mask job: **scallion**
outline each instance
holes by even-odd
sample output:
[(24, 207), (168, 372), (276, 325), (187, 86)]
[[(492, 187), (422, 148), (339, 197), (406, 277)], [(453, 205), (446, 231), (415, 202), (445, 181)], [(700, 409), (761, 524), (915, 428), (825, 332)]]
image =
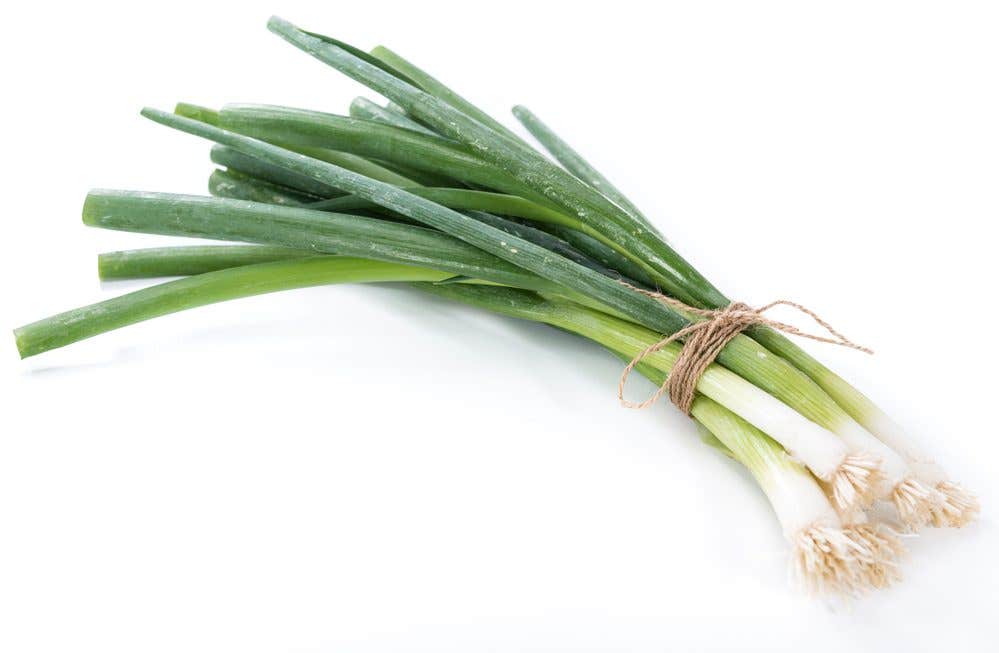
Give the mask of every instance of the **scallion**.
[[(98, 258), (102, 280), (182, 277), (48, 318), (14, 330), (18, 349), (24, 358), (167, 313), (257, 294), (335, 283), (406, 282), (415, 289), (504, 315), (546, 324), (593, 341), (626, 361), (642, 355), (635, 369), (655, 384), (664, 383), (685, 345), (662, 340), (701, 319), (695, 309), (728, 307), (730, 300), (673, 249), (645, 214), (576, 151), (523, 106), (513, 113), (561, 166), (428, 72), (381, 45), (369, 53), (337, 39), (301, 29), (274, 17), (267, 26), (290, 43), (390, 99), (387, 107), (356, 97), (346, 116), (271, 105), (229, 104), (218, 110), (181, 102), (172, 113), (146, 108), (141, 114), (159, 123), (213, 142), (209, 197), (144, 192), (97, 190), (88, 195), (82, 212), (85, 224), (101, 228), (239, 243), (109, 252)], [(755, 326), (729, 340), (699, 378), (691, 377), (689, 414), (708, 435), (705, 440), (746, 467), (768, 497), (792, 549), (792, 568), (806, 587), (853, 594), (897, 580), (896, 561), (902, 550), (892, 531), (863, 511), (877, 498), (892, 500), (901, 523), (910, 530), (924, 524), (960, 526), (977, 514), (977, 500), (951, 480), (875, 404), (780, 333)], [(664, 303), (656, 291), (682, 301), (687, 307)]]

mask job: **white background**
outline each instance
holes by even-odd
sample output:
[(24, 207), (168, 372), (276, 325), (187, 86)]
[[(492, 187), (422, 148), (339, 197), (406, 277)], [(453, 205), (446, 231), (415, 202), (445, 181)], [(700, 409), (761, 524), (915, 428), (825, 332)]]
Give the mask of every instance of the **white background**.
[[(146, 323), (22, 362), (9, 339), (0, 352), (0, 651), (226, 651), (815, 650), (985, 650), (997, 595), (995, 351), (999, 28), (994, 2), (628, 3), (273, 2), (26, 4), (8, 12), (3, 41), (4, 206), (2, 326), (6, 329), (135, 287), (96, 281), (96, 252), (164, 243), (163, 239), (84, 229), (78, 217), (84, 194), (91, 186), (205, 193), (208, 144), (142, 120), (140, 106), (269, 102), (341, 112), (362, 88), (282, 42), (264, 29), (271, 12), (367, 48), (385, 42), (512, 125), (508, 107), (524, 102), (580, 149), (659, 224), (679, 248), (730, 295), (756, 304), (784, 296), (805, 302), (878, 354), (872, 357), (805, 343), (928, 443), (954, 477), (981, 494), (984, 517), (965, 531), (928, 532), (911, 541), (904, 584), (843, 609), (793, 593), (785, 582), (786, 548), (767, 503), (746, 473), (699, 442), (692, 424), (666, 405), (642, 412), (622, 410), (614, 397), (620, 362), (567, 335), (386, 288), (330, 287), (248, 299)], [(636, 379), (633, 397), (650, 390)]]

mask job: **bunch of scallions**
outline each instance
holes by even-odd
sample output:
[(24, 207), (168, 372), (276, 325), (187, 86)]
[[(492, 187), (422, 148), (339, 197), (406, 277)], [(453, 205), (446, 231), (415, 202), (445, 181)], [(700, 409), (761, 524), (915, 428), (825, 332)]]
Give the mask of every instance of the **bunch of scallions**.
[[(427, 73), (383, 46), (365, 52), (333, 38), (305, 31), (275, 16), (267, 26), (284, 40), (389, 99), (386, 107), (358, 97), (345, 116), (285, 107), (235, 104), (216, 110), (180, 103), (174, 113), (145, 108), (143, 117), (213, 142), (210, 197), (95, 189), (82, 208), (84, 224), (109, 229), (237, 242), (242, 244), (157, 248), (101, 254), (98, 268), (103, 279), (181, 277), (15, 329), (20, 356), (28, 357), (143, 320), (194, 307), (269, 292), (335, 283), (405, 282), (414, 289), (511, 317), (543, 323), (588, 338), (626, 361), (699, 318), (640, 291), (651, 289), (699, 309), (721, 309), (731, 302), (668, 244), (653, 224), (609, 182), (526, 108), (517, 106), (513, 114), (561, 166)], [(978, 504), (869, 399), (778, 332), (758, 325), (731, 339), (700, 379), (690, 412), (710, 442), (747, 467), (772, 504), (791, 549), (791, 571), (809, 590), (854, 595), (898, 579), (899, 533), (928, 525), (960, 527), (975, 517)], [(683, 344), (675, 341), (643, 358), (635, 369), (655, 383), (663, 384)], [(867, 510), (881, 500), (893, 509), (878, 522)]]

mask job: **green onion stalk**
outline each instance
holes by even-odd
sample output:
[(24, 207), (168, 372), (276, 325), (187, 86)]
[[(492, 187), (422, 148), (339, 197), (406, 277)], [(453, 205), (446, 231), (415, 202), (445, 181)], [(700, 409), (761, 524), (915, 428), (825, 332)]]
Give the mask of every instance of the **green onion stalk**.
[[(306, 146), (298, 147), (288, 145), (289, 148), (383, 182), (403, 186), (416, 186), (426, 183), (431, 185), (452, 183), (444, 176), (421, 172), (407, 167), (403, 164), (381, 164), (371, 159), (346, 151)], [(277, 185), (290, 187), (318, 198), (325, 198), (339, 194), (336, 190), (294, 174), (279, 167), (268, 165), (229, 148), (217, 147), (212, 150), (212, 160), (233, 170), (268, 181)], [(179, 115), (217, 126), (221, 123), (220, 111), (180, 101), (175, 107), (175, 112)]]
[[(886, 587), (901, 578), (896, 562), (904, 551), (896, 535), (889, 528), (863, 523), (848, 523), (839, 516), (814, 478), (777, 443), (734, 413), (703, 397), (696, 397), (691, 407), (692, 416), (730, 452), (732, 456), (749, 470), (768, 498), (791, 546), (790, 569), (794, 580), (811, 592), (856, 595), (869, 589)], [(662, 375), (648, 374), (656, 382)]]
[[(67, 312), (18, 329), (15, 333), (21, 355), (32, 355), (104, 332), (181, 310), (264, 293), (338, 283), (408, 282), (423, 291), (513, 317), (544, 323), (590, 338), (621, 356), (627, 356), (659, 338), (656, 333), (635, 324), (560, 298), (546, 298), (534, 292), (505, 287), (446, 282), (451, 273), (412, 265), (339, 256), (313, 255), (304, 250), (256, 246), (196, 246), (110, 252), (99, 257), (99, 272), (103, 279), (131, 279), (163, 276), (185, 277)], [(844, 522), (810, 473), (775, 441), (718, 402), (759, 413), (765, 393), (723, 368), (713, 364), (698, 387), (701, 392), (692, 405), (692, 417), (711, 431), (731, 454), (748, 468), (771, 502), (791, 547), (790, 568), (800, 585), (817, 592), (853, 595), (888, 584), (897, 578), (897, 560), (903, 549), (890, 529)], [(640, 371), (657, 383), (668, 374), (678, 350), (663, 351), (642, 363)], [(777, 401), (774, 410), (796, 415)]]
[[(337, 148), (368, 156), (411, 156), (426, 166), (430, 162), (462, 180), (497, 188), (509, 193), (525, 195), (538, 204), (552, 204), (550, 199), (539, 193), (524, 190), (524, 177), (510, 174), (441, 139), (436, 141), (411, 131), (324, 114), (276, 107), (250, 107), (237, 105), (227, 107), (220, 112), (219, 124), (284, 145)], [(914, 527), (925, 521), (923, 505), (934, 505), (936, 497), (905, 477), (906, 467), (888, 448), (867, 433), (806, 377), (778, 357), (762, 358), (763, 367), (774, 367), (773, 374), (756, 374), (744, 368), (758, 368), (759, 355), (768, 356), (765, 350), (743, 337), (732, 343), (720, 357), (722, 364), (736, 367), (771, 393), (802, 411), (810, 418), (839, 434), (858, 458), (860, 464), (846, 468), (843, 500), (851, 505), (863, 504), (876, 494), (894, 500), (905, 521)], [(214, 139), (225, 138), (234, 149), (235, 133), (211, 132), (212, 126), (197, 127), (147, 110), (146, 115), (175, 127)], [(875, 484), (873, 492), (868, 486), (873, 484), (869, 470), (871, 449), (877, 458), (889, 464), (889, 482)], [(592, 235), (601, 236), (607, 244), (615, 242), (579, 217), (571, 219)], [(242, 147), (259, 148), (261, 144), (243, 140)], [(670, 321), (675, 324), (686, 319), (673, 313)], [(385, 206), (377, 195), (365, 199)], [(859, 485), (859, 493), (846, 492), (847, 487)], [(284, 158), (285, 164), (293, 166), (301, 163)], [(677, 329), (659, 326), (659, 330), (671, 332)], [(441, 224), (428, 223), (447, 232)], [(739, 355), (733, 355), (735, 349), (744, 349)], [(274, 150), (263, 156), (274, 156)]]
[[(899, 578), (898, 561), (904, 551), (892, 530), (876, 525), (849, 522), (840, 516), (814, 477), (777, 442), (707, 395), (736, 406), (732, 398), (742, 392), (752, 395), (760, 391), (724, 369), (714, 365), (691, 407), (691, 417), (717, 437), (726, 452), (747, 467), (770, 501), (791, 548), (790, 571), (799, 584), (812, 592), (855, 595), (888, 585)], [(182, 290), (185, 303), (200, 306), (202, 294), (214, 300), (227, 299), (208, 290), (228, 274), (239, 275), (239, 270), (227, 270), (225, 266), (240, 265), (261, 269), (270, 258), (282, 265), (267, 274), (289, 287), (298, 287), (302, 279), (317, 280), (316, 274), (293, 274), (296, 265), (334, 275), (331, 282), (388, 280), (373, 273), (385, 274), (391, 270), (375, 264), (368, 274), (358, 274), (359, 261), (346, 259), (355, 277), (348, 279), (334, 262), (342, 257), (331, 256), (291, 259), (295, 250), (254, 246), (196, 246), (114, 252), (100, 255), (101, 278), (145, 278), (152, 269), (165, 276), (199, 275), (209, 283), (191, 284)], [(424, 292), (509, 316), (543, 323), (589, 338), (623, 358), (630, 358), (638, 349), (656, 341), (658, 334), (635, 324), (556, 297), (546, 298), (532, 292), (496, 286), (444, 283), (438, 278), (411, 284)], [(657, 384), (669, 374), (676, 349), (642, 362), (638, 371)], [(319, 264), (317, 258), (331, 260), (329, 267)], [(267, 292), (280, 289), (269, 285)], [(718, 389), (731, 385), (725, 393)]]
[(218, 169), (211, 173), (208, 182), (209, 193), (214, 196), (235, 197), (246, 200), (271, 204), (291, 206), (303, 206), (317, 203), (318, 199), (300, 193), (293, 189), (276, 185), (254, 177), (248, 176), (233, 169), (222, 170)]
[[(779, 444), (762, 431), (709, 397), (711, 384), (700, 385), (691, 407), (691, 417), (717, 439), (725, 451), (749, 470), (768, 498), (791, 548), (790, 569), (793, 579), (811, 592), (857, 595), (869, 589), (885, 587), (901, 578), (896, 561), (905, 551), (891, 528), (863, 523), (838, 513), (814, 477)], [(654, 332), (635, 328), (627, 322), (586, 308), (556, 306), (553, 317), (539, 320), (563, 330), (579, 334), (600, 344), (623, 360), (632, 360), (637, 347), (647, 348), (659, 338)], [(493, 288), (436, 286), (429, 284), (413, 284), (432, 293), (515, 317), (538, 320), (538, 309), (527, 315), (518, 315), (511, 308), (510, 290)], [(653, 383), (661, 386), (670, 372), (677, 351), (662, 358), (655, 356), (645, 359), (636, 369)]]
[[(438, 231), (362, 217), (297, 208), (229, 200), (143, 192), (93, 191), (84, 204), (84, 222), (89, 225), (118, 230), (255, 243), (319, 253), (374, 257), (387, 261), (433, 267), (458, 276), (564, 296), (582, 303), (591, 302), (589, 295), (578, 293)], [(821, 478), (836, 479), (836, 471), (850, 455), (845, 446), (830, 433), (739, 376), (720, 366), (713, 366), (702, 382), (714, 389), (713, 396), (769, 432), (810, 463)], [(672, 362), (680, 350), (678, 343), (656, 355)], [(152, 256), (160, 272), (166, 272), (162, 256)], [(845, 487), (843, 506), (857, 503), (846, 498), (849, 487)], [(552, 263), (554, 254), (545, 254)]]
[[(378, 252), (382, 257), (395, 259), (365, 266), (356, 257), (312, 257), (298, 267), (287, 248), (218, 247), (170, 248), (111, 253), (101, 257), (99, 270), (110, 279), (200, 273), (185, 279), (156, 286), (48, 318), (15, 330), (16, 340), (22, 356), (32, 356), (95, 335), (167, 313), (243, 296), (306, 286), (342, 282), (385, 281), (444, 281), (458, 275), (557, 294), (558, 287), (440, 233), (424, 230), (422, 241), (412, 232), (397, 238), (406, 245), (395, 247), (391, 241), (405, 225), (377, 225), (378, 221), (352, 217), (352, 236), (375, 228), (382, 234), (352, 248), (344, 232), (303, 241), (295, 231), (269, 227), (272, 232), (291, 236), (274, 239), (297, 246), (299, 252), (313, 254), (324, 249)], [(699, 385), (707, 395), (741, 413), (747, 420), (785, 436), (791, 443), (803, 441), (802, 448), (805, 452), (820, 451), (823, 445), (831, 447), (835, 456), (838, 440), (740, 377), (714, 364)], [(172, 224), (182, 226), (158, 232), (201, 236), (212, 218), (204, 211), (191, 219), (178, 197), (163, 203), (163, 212), (173, 214)], [(87, 204), (87, 219), (96, 218), (102, 226), (124, 227), (106, 197), (92, 195)], [(227, 231), (218, 236), (254, 240), (257, 232), (231, 210), (219, 214)], [(636, 349), (654, 333), (621, 319), (620, 326), (630, 328), (620, 336), (631, 340), (618, 346)], [(603, 313), (591, 309), (589, 322), (577, 318), (574, 329), (582, 334), (584, 329), (599, 330)], [(656, 356), (657, 365), (669, 367), (679, 351), (677, 346)], [(140, 227), (143, 221), (155, 221), (150, 208), (134, 212), (133, 226)], [(206, 200), (217, 211), (235, 204), (221, 200)], [(291, 213), (292, 209), (261, 205), (271, 213)], [(224, 267), (241, 261), (254, 262), (239, 268)], [(414, 265), (417, 260), (440, 267), (436, 269)], [(807, 434), (813, 434), (817, 444), (807, 442)], [(198, 223), (199, 229), (183, 228)], [(318, 213), (335, 220), (335, 215)]]
[[(629, 276), (627, 267), (622, 271), (619, 259), (602, 256), (598, 260), (584, 253), (561, 235), (573, 240), (573, 230), (551, 232), (539, 229), (531, 222), (503, 218), (500, 214), (515, 217), (539, 210), (543, 215), (547, 210), (519, 197), (464, 189), (409, 187), (408, 192), (433, 200), (451, 209), (465, 209), (472, 217), (512, 234), (533, 242), (573, 261), (611, 277), (636, 283)], [(238, 183), (231, 182), (226, 171), (216, 170), (210, 176), (209, 191), (212, 196), (303, 207), (316, 210), (367, 215), (369, 211), (380, 217), (413, 223), (406, 218), (360, 198), (348, 195), (326, 200), (303, 203), (290, 201), (282, 196), (276, 201), (268, 201), (268, 196), (275, 192), (272, 184), (262, 179), (239, 176)]]
[[(360, 129), (358, 121), (344, 122), (342, 116), (295, 109), (254, 105), (228, 105), (215, 114), (227, 129), (294, 149), (307, 150), (301, 144), (314, 143), (324, 147), (313, 147), (312, 152), (327, 152), (329, 148), (343, 148), (369, 155), (392, 157), (395, 162), (413, 160), (415, 166), (426, 172), (453, 174), (469, 184), (500, 189), (507, 192), (491, 192), (469, 188), (439, 187), (421, 187), (415, 183), (374, 177), (452, 209), (485, 211), (529, 222), (561, 239), (641, 286), (651, 287), (655, 284), (642, 268), (613, 248), (601, 234), (571, 216), (550, 207), (543, 198), (528, 199), (516, 193), (529, 194), (522, 186), (500, 171), (481, 164), (468, 168), (468, 155), (455, 148), (443, 148), (431, 141), (415, 139), (400, 130), (386, 129)], [(282, 187), (302, 177), (286, 171), (272, 172), (275, 167), (242, 154), (232, 155), (232, 148), (216, 146), (212, 151), (212, 160), (240, 174), (254, 176), (261, 181)], [(378, 206), (373, 202), (351, 196), (334, 198), (311, 206), (328, 210), (356, 210)], [(290, 185), (301, 190), (310, 191), (299, 181)]]
[[(662, 333), (673, 333), (689, 323), (685, 318), (656, 300), (637, 292), (604, 275), (561, 257), (548, 250), (394, 186), (373, 180), (336, 166), (262, 141), (177, 115), (146, 108), (142, 114), (161, 123), (233, 148), (271, 164), (279, 165), (368, 200), (426, 225), (442, 231), (598, 303)], [(780, 358), (769, 354), (749, 337), (736, 336), (717, 357), (721, 364), (734, 370), (824, 428), (839, 409), (817, 386)], [(821, 478), (834, 481), (838, 505), (845, 511), (858, 509), (868, 504), (887, 484), (881, 482), (878, 461), (861, 446), (858, 437), (851, 441), (845, 438), (843, 426), (855, 426), (854, 432), (864, 430), (850, 420), (840, 424), (839, 434), (847, 452), (830, 467), (830, 459), (805, 461)], [(797, 455), (806, 456), (809, 452), (797, 449)], [(892, 491), (891, 496), (908, 496)], [(876, 439), (871, 445), (883, 447)], [(900, 510), (907, 522), (909, 516)]]
[[(32, 356), (115, 329), (183, 310), (228, 300), (288, 289), (348, 282), (354, 283), (380, 281), (440, 281), (450, 277), (449, 273), (398, 263), (375, 262), (358, 258), (315, 256), (303, 259), (278, 260), (207, 272), (158, 285), (87, 306), (65, 312), (16, 329), (14, 333), (17, 346), (22, 357)], [(115, 278), (123, 278), (120, 265), (129, 257), (120, 254), (101, 264), (101, 270), (108, 269)], [(133, 255), (131, 264), (137, 271), (127, 275), (132, 277), (145, 276), (149, 269), (156, 266), (155, 256), (144, 256), (142, 264), (136, 264)]]
[[(561, 291), (558, 287), (515, 266), (438, 232), (369, 219), (270, 205), (144, 193), (94, 192), (85, 204), (84, 221), (97, 226), (138, 231), (266, 243), (280, 247), (291, 247), (312, 252), (332, 252), (380, 256), (395, 263), (414, 265), (433, 263), (450, 274), (486, 279), (492, 282), (552, 292)], [(128, 300), (113, 300), (97, 309), (76, 311), (18, 329), (17, 338), (22, 355), (33, 355), (115, 327), (133, 323), (136, 317), (112, 317), (128, 313)], [(819, 427), (721, 367), (717, 370), (745, 391), (728, 391), (724, 382), (714, 382), (718, 387), (715, 396), (724, 402), (727, 391), (734, 400), (741, 400), (747, 416), (759, 425), (793, 425), (786, 437), (802, 440), (804, 434), (815, 433), (815, 440), (834, 448), (838, 443)], [(138, 314), (141, 319), (162, 314), (162, 307), (174, 305), (157, 295), (148, 300), (141, 295), (131, 300), (144, 307), (152, 302), (156, 308)], [(102, 263), (101, 270), (117, 270), (115, 277), (124, 276), (122, 265), (137, 260), (118, 253)], [(163, 267), (164, 253), (157, 251), (147, 257), (143, 276), (149, 276), (149, 268), (166, 275), (170, 270)], [(184, 265), (204, 265), (206, 250), (185, 253)], [(182, 284), (175, 288), (184, 302), (191, 302), (191, 289)], [(84, 320), (85, 315), (94, 315), (97, 322)], [(711, 383), (715, 375), (708, 375), (704, 383)], [(276, 253), (285, 258), (286, 249)], [(234, 253), (224, 252), (230, 259)]]
[[(645, 229), (658, 233), (655, 227), (633, 203), (605, 177), (588, 163), (581, 155), (559, 139), (553, 131), (525, 107), (516, 105), (513, 109), (513, 114), (530, 133), (537, 140), (570, 172), (615, 203)], [(552, 145), (559, 142), (558, 148)]]
[(351, 117), (379, 122), (393, 126), (408, 129), (427, 135), (437, 137), (436, 132), (427, 128), (403, 114), (387, 109), (364, 97), (357, 97), (352, 102), (349, 108), (349, 113)]
[[(230, 105), (218, 113), (218, 124), (240, 131), (236, 133), (148, 109), (145, 115), (173, 127), (215, 140), (243, 153), (263, 159), (258, 166), (300, 166), (289, 174), (300, 176), (320, 175), (321, 161), (309, 163), (291, 156), (282, 146), (347, 149), (354, 154), (385, 157), (394, 155), (399, 162), (407, 149), (421, 154), (421, 162), (446, 161), (447, 165), (426, 168), (514, 193), (523, 191), (518, 182), (495, 167), (480, 162), (476, 168), (468, 168), (469, 156), (457, 147), (404, 130), (316, 112), (277, 107)], [(879, 441), (868, 435), (814, 384), (778, 357), (772, 356), (743, 336), (732, 345), (752, 346), (754, 358), (743, 356), (732, 362), (724, 351), (720, 359), (723, 364), (741, 364), (754, 370), (769, 363), (779, 369), (775, 375), (753, 378), (764, 381), (764, 387), (798, 408), (804, 395), (807, 416), (840, 435), (857, 458), (843, 462), (839, 496), (844, 511), (865, 505), (876, 495), (891, 497), (905, 522), (915, 527), (925, 521), (923, 506), (933, 495), (905, 477), (905, 464)], [(439, 212), (443, 201), (458, 209), (482, 209), (569, 227), (586, 232), (586, 223), (547, 207), (548, 200), (538, 196), (536, 202), (512, 195), (466, 190), (393, 187), (391, 191), (432, 201)], [(370, 182), (365, 190), (370, 196), (349, 189), (341, 183), (341, 189), (356, 194), (356, 199), (336, 199), (314, 205), (320, 208), (382, 206), (412, 219), (410, 202), (386, 206), (384, 193), (372, 192)], [(889, 482), (879, 482), (868, 453), (872, 448), (882, 464), (888, 463)], [(500, 238), (498, 255), (526, 252), (523, 247), (513, 247)], [(659, 304), (656, 310), (670, 314), (672, 324), (685, 324), (687, 320)], [(606, 278), (594, 278), (619, 298), (623, 293)], [(539, 251), (542, 258), (538, 274), (545, 275), (550, 252)], [(490, 252), (482, 239), (467, 241)], [(453, 234), (438, 221), (426, 224)], [(244, 135), (265, 136), (281, 146)], [(592, 294), (592, 287), (576, 288), (584, 294)], [(521, 266), (526, 261), (523, 255), (514, 261)], [(450, 210), (450, 218), (461, 215)], [(468, 170), (475, 170), (475, 177), (469, 176)], [(779, 373), (781, 383), (773, 383)], [(600, 235), (590, 227), (589, 234)], [(323, 184), (334, 185), (329, 179)]]
[[(537, 245), (397, 189), (303, 157), (310, 169), (335, 171), (352, 193), (359, 190), (414, 218), (455, 215), (463, 222), (459, 234), (472, 235), (467, 241), (425, 228), (348, 215), (307, 209), (230, 200), (140, 192), (92, 191), (84, 207), (84, 222), (90, 225), (120, 230), (248, 242), (437, 267), (455, 275), (556, 294), (660, 327), (655, 330), (677, 328), (661, 318), (675, 318), (661, 303), (633, 291), (610, 278)], [(847, 444), (821, 426), (758, 387), (719, 365), (717, 371), (705, 376), (704, 383), (713, 385), (715, 376), (723, 373), (729, 381), (718, 383), (718, 393), (735, 384), (755, 390), (751, 400), (745, 392), (731, 398), (744, 403), (738, 413), (778, 440), (821, 478), (833, 484), (838, 507), (847, 512), (867, 505), (879, 471), (871, 459), (852, 451)], [(762, 367), (765, 374), (767, 361), (751, 353), (749, 371)], [(676, 357), (680, 344), (676, 344), (659, 354)], [(283, 156), (298, 156), (268, 145)], [(198, 129), (215, 129), (200, 123), (191, 123)], [(415, 205), (425, 212), (407, 210)], [(164, 113), (171, 120), (185, 120)], [(364, 189), (373, 185), (376, 193)]]
[[(550, 210), (520, 197), (465, 189), (433, 188), (417, 188), (406, 189), (412, 193), (456, 210), (488, 210), (508, 215), (536, 220), (542, 222), (556, 223), (558, 219), (552, 217)], [(378, 208), (377, 204), (355, 196), (348, 195), (307, 205), (311, 209), (318, 209), (330, 211), (352, 211)], [(584, 263), (594, 269), (602, 270), (610, 277), (616, 273), (589, 259), (563, 242), (554, 239), (550, 241), (544, 239), (534, 241), (551, 250)], [(211, 194), (225, 197), (254, 200), (260, 193), (240, 192), (241, 188), (231, 184), (220, 186), (212, 184)], [(939, 519), (940, 511), (934, 511), (934, 520)], [(513, 233), (525, 234), (514, 226)], [(511, 231), (508, 223), (500, 227)], [(269, 185), (265, 182), (260, 182), (265, 189)]]
[[(382, 48), (362, 58), (330, 39), (302, 31), (276, 16), (269, 23), (269, 28), (290, 43), (385, 96), (403, 108), (407, 114), (505, 172), (536, 194), (529, 199), (541, 198), (571, 214), (645, 268), (663, 291), (698, 308), (727, 306), (729, 300), (674, 251), (633, 207), (623, 208), (620, 193), (612, 188), (601, 191), (593, 186), (593, 170), (570, 172), (559, 168), (434, 79), (394, 54), (384, 58)], [(753, 336), (775, 353), (787, 359), (821, 387), (834, 408), (828, 407), (825, 424), (857, 450), (875, 452), (885, 468), (887, 478), (878, 495), (892, 499), (904, 521), (914, 527), (931, 520), (938, 524), (960, 525), (973, 515), (954, 506), (971, 499), (959, 487), (933, 478), (868, 431), (857, 419), (890, 441), (884, 418), (872, 419), (869, 401), (861, 402), (858, 393), (845, 383), (832, 383), (828, 377), (831, 373), (781, 335), (766, 329), (753, 329)], [(846, 386), (852, 401), (845, 400), (841, 386)], [(373, 65), (371, 55), (381, 60)]]
[[(807, 375), (832, 397), (849, 415), (898, 454), (917, 478), (936, 489), (941, 497), (928, 505), (932, 525), (960, 527), (973, 520), (979, 511), (978, 501), (966, 489), (948, 479), (946, 474), (929, 453), (901, 428), (897, 423), (861, 392), (783, 335), (768, 327), (758, 327), (751, 330), (752, 337), (772, 351), (783, 357)], [(639, 226), (650, 227), (646, 218), (630, 201), (584, 159), (525, 107), (518, 106), (513, 109), (514, 115), (542, 145), (568, 170), (617, 203)], [(703, 295), (703, 306), (710, 308), (720, 308), (729, 303), (729, 299)]]
[[(662, 385), (677, 360), (683, 344), (652, 345), (690, 325), (692, 317), (640, 291), (656, 289), (696, 308), (718, 308), (729, 300), (673, 249), (626, 196), (522, 106), (514, 112), (563, 168), (442, 83), (385, 47), (367, 53), (335, 39), (301, 30), (275, 17), (268, 25), (279, 36), (391, 100), (387, 108), (357, 97), (346, 116), (275, 106), (229, 104), (218, 110), (182, 103), (171, 113), (146, 108), (141, 114), (153, 121), (214, 142), (208, 197), (125, 191), (92, 191), (83, 206), (83, 223), (100, 228), (227, 241), (241, 244), (111, 252), (99, 258), (102, 279), (181, 277), (15, 329), (16, 345), (24, 358), (161, 315), (251, 295), (328, 284), (402, 282), (435, 295), (516, 318), (537, 321), (588, 338), (625, 360), (647, 353), (635, 369), (655, 383)], [(766, 494), (792, 547), (792, 571), (808, 588), (853, 593), (893, 582), (901, 549), (893, 532), (866, 522), (864, 510), (876, 499), (891, 500), (904, 526), (964, 524), (978, 511), (973, 498), (943, 475), (873, 403), (776, 332), (758, 327), (731, 339), (698, 381), (691, 415), (721, 449), (747, 467)]]

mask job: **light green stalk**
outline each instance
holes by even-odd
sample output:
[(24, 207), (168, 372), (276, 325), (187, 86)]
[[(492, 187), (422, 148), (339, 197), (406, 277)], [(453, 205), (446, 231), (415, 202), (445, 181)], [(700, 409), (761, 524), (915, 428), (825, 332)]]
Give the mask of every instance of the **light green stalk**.
[(151, 248), (101, 253), (98, 258), (98, 271), (100, 279), (106, 281), (196, 275), (229, 268), (272, 262), (313, 257), (314, 253), (305, 250), (281, 247), (250, 245), (210, 245)]
[[(143, 115), (165, 125), (227, 145), (264, 161), (285, 167), (369, 200), (452, 236), (614, 310), (661, 333), (674, 333), (687, 324), (686, 319), (656, 300), (636, 292), (597, 272), (572, 262), (528, 241), (511, 235), (401, 189), (295, 153), (271, 144), (172, 114), (152, 109), (143, 109)], [(717, 361), (784, 402), (813, 421), (845, 437), (855, 436), (857, 426), (828, 396), (786, 361), (767, 352), (762, 346), (745, 336), (737, 336), (720, 352)], [(850, 446), (859, 446), (855, 437)]]
[(359, 283), (393, 281), (441, 281), (449, 277), (449, 273), (406, 265), (343, 257), (323, 256), (255, 264), (206, 273), (158, 285), (94, 304), (65, 312), (15, 329), (14, 333), (19, 354), (25, 358), (112, 330), (156, 317), (209, 304), (276, 291), (339, 283)]
[[(77, 309), (16, 329), (15, 334), (20, 353), (25, 357), (147, 319), (198, 306), (267, 292), (327, 283), (385, 281), (443, 282), (451, 273), (424, 268), (341, 257), (310, 257), (252, 264), (208, 272), (145, 289), (90, 306)], [(563, 300), (551, 301), (529, 291), (474, 285), (460, 291), (460, 284), (423, 286), (434, 293), (521, 318), (538, 321), (583, 335), (622, 353), (633, 353), (658, 336), (629, 322)], [(777, 437), (788, 437), (807, 446), (801, 449), (812, 464), (819, 461), (818, 473), (833, 473), (846, 451), (837, 450), (838, 440), (733, 373), (713, 364), (697, 386), (700, 391), (739, 412), (755, 423), (772, 424), (789, 432), (778, 431)], [(110, 258), (118, 263), (118, 274), (130, 268), (144, 274), (171, 257), (162, 251), (147, 251), (127, 254), (117, 253)], [(668, 372), (680, 348), (672, 346), (646, 360), (647, 365)], [(195, 258), (203, 268), (210, 253), (202, 250)], [(278, 252), (279, 257), (295, 253)], [(810, 454), (822, 454), (818, 459)]]

